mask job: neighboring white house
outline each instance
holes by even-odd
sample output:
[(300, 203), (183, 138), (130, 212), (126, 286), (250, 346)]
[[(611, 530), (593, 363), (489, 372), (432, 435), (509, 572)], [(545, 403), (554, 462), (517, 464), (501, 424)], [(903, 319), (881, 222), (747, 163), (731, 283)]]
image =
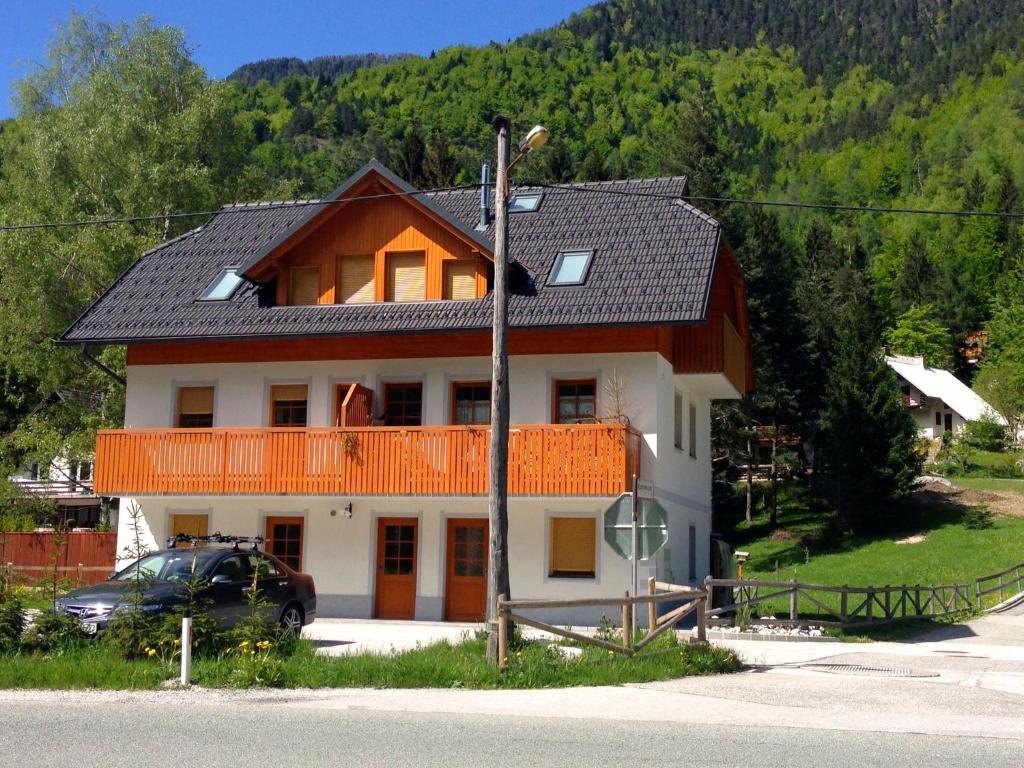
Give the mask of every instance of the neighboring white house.
[(102, 521), (102, 499), (93, 491), (93, 461), (71, 461), (57, 457), (48, 466), (32, 461), (8, 478), (10, 482), (26, 494), (50, 500), (55, 505), (61, 521), (69, 527), (94, 528)]
[[(229, 205), (203, 227), (145, 254), (64, 336), (65, 344), (127, 345), (126, 428), (98, 434), (95, 489), (121, 498), (122, 513), (138, 503), (148, 541), (155, 546), (174, 533), (265, 534), (268, 551), (316, 578), (319, 616), (476, 620), (483, 617), (487, 560), (487, 481), (494, 224), (473, 191), (423, 194), (372, 162), (323, 203)], [(513, 594), (524, 599), (616, 596), (630, 586), (630, 568), (604, 540), (602, 514), (637, 474), (652, 483), (669, 516), (669, 544), (640, 571), (682, 584), (697, 583), (709, 571), (711, 520), (711, 400), (740, 397), (752, 388), (744, 284), (717, 222), (685, 203), (686, 183), (678, 178), (514, 190), (511, 219), (509, 542)], [(552, 618), (576, 624), (596, 622), (598, 610)], [(129, 514), (121, 514), (118, 550), (130, 539)]]
[(885, 360), (898, 376), (904, 405), (909, 409), (917, 424), (921, 436), (933, 440), (940, 440), (945, 433), (958, 434), (967, 422), (978, 420), (989, 414), (1002, 424), (1008, 423), (989, 404), (969, 387), (947, 371), (926, 366), (923, 357), (895, 356), (886, 356)]

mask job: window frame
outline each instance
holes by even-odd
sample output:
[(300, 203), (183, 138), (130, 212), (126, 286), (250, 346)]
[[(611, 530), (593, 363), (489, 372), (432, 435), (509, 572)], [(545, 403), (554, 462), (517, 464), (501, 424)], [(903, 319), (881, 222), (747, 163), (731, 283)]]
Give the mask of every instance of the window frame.
[(673, 389), (673, 411), (674, 415), (673, 430), (673, 441), (675, 449), (680, 452), (684, 451), (683, 436), (683, 397), (680, 391)]
[[(492, 385), (490, 380), (473, 380), (461, 381), (450, 381), (449, 398), (449, 424), (457, 426), (476, 426), (485, 425), (490, 423), (491, 402), (491, 387)], [(487, 391), (488, 419), (485, 421), (460, 422), (456, 420), (456, 415), (458, 411), (458, 402), (456, 391), (460, 387), (485, 387)], [(479, 401), (474, 398), (472, 402), (474, 403), (474, 411)]]
[[(383, 383), (382, 418), (386, 426), (405, 426), (410, 427), (423, 426), (424, 396), (423, 397), (424, 385), (422, 380), (413, 380), (409, 381), (388, 381)], [(393, 423), (390, 418), (391, 392), (400, 390), (418, 389), (420, 393), (420, 399), (419, 404), (420, 410), (418, 423), (408, 423), (403, 419), (402, 423)]]
[[(556, 287), (579, 286), (585, 284), (594, 260), (595, 249), (589, 248), (574, 248), (560, 250), (550, 271), (545, 286), (548, 287)], [(566, 256), (577, 254), (586, 254), (586, 261), (580, 275), (579, 279), (574, 281), (561, 280), (561, 281), (555, 279), (562, 268)]]
[[(544, 196), (544, 192), (530, 192), (526, 193), (520, 193), (511, 195), (508, 202), (508, 213), (511, 215), (515, 214), (534, 213), (538, 211), (543, 201)], [(514, 202), (520, 198), (536, 198), (536, 202), (531, 208), (524, 208), (517, 210), (513, 209)]]
[[(552, 380), (552, 401), (551, 424), (579, 424), (598, 423), (598, 409), (599, 403), (598, 396), (597, 377), (582, 377), (578, 378), (556, 378)], [(580, 385), (583, 384), (590, 384), (594, 386), (593, 405), (593, 414), (588, 421), (583, 421), (578, 417), (579, 395), (576, 395), (576, 404), (577, 418), (573, 421), (563, 421), (559, 420), (560, 413), (559, 404), (560, 400), (558, 390), (561, 385)]]
[[(306, 553), (305, 541), (306, 527), (306, 516), (301, 514), (268, 514), (264, 520), (264, 538), (263, 553), (274, 558), (287, 567), (298, 573), (304, 572), (304, 557)], [(271, 536), (272, 526), (276, 524), (300, 526), (298, 540), (299, 544), (298, 561), (298, 567), (291, 566), (285, 557), (293, 557), (287, 554), (283, 557), (275, 554), (272, 550), (276, 537)]]
[[(174, 422), (174, 429), (210, 429), (214, 427), (216, 414), (216, 384), (185, 384), (176, 386), (175, 391)], [(211, 406), (209, 414), (209, 426), (201, 425), (182, 425), (182, 416), (196, 416), (205, 415), (205, 413), (192, 413), (186, 414), (182, 412), (183, 391), (188, 390), (201, 390), (207, 389), (211, 391)]]
[[(197, 300), (206, 302), (221, 301), (230, 301), (241, 285), (246, 281), (239, 273), (240, 266), (234, 265), (223, 268), (217, 276), (203, 291), (200, 295)], [(210, 296), (219, 285), (229, 274), (238, 278), (233, 287), (224, 296)]]
[[(290, 265), (288, 273), (288, 306), (319, 306), (322, 293), (322, 273), (320, 265)], [(317, 275), (316, 282), (316, 294), (315, 299), (312, 303), (306, 304), (307, 303), (299, 304), (295, 303), (295, 273), (300, 270), (315, 270)]]
[[(310, 387), (308, 382), (295, 382), (291, 383), (283, 382), (269, 385), (269, 390), (268, 394), (269, 406), (268, 423), (271, 428), (305, 428), (309, 426), (309, 393)], [(305, 408), (306, 412), (305, 423), (302, 425), (290, 424), (281, 424), (277, 423), (277, 415), (275, 403), (279, 401), (275, 398), (275, 390), (284, 387), (298, 387), (300, 386), (306, 389)], [(279, 402), (298, 402), (297, 400), (291, 399), (283, 399)]]
[[(598, 522), (595, 516), (587, 514), (579, 514), (552, 512), (547, 517), (546, 548), (546, 579), (597, 580), (598, 564)], [(592, 570), (586, 571), (556, 569), (555, 557), (556, 549), (556, 522), (565, 520), (576, 522), (581, 521), (589, 522), (593, 529), (593, 543), (590, 552)]]

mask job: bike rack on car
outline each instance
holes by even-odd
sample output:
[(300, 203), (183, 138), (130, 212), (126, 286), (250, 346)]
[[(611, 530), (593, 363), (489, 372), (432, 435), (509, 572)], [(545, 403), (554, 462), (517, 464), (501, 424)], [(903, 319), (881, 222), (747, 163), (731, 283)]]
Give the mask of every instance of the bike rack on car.
[(251, 544), (252, 551), (258, 551), (260, 546), (266, 540), (261, 536), (241, 536), (227, 535), (217, 532), (209, 535), (199, 536), (182, 533), (167, 538), (167, 548), (178, 548), (178, 544), (186, 544), (190, 547), (194, 547), (200, 543), (233, 544), (234, 550), (239, 550), (239, 544)]

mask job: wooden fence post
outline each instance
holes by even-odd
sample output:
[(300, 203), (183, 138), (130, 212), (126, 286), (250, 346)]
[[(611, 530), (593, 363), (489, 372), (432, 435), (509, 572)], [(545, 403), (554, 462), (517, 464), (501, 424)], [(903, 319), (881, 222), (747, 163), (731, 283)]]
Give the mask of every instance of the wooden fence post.
[(697, 632), (697, 641), (703, 644), (707, 643), (706, 620), (706, 611), (709, 606), (710, 597), (710, 593), (706, 593), (704, 597), (699, 601), (696, 612)]
[(629, 650), (631, 643), (631, 627), (630, 602), (629, 604), (630, 594), (627, 590), (624, 595), (626, 601), (623, 603), (621, 611), (622, 631), (622, 638), (623, 648)]
[(790, 620), (794, 622), (798, 620), (798, 592), (796, 579), (794, 577), (791, 582), (789, 601), (789, 606)]
[(504, 618), (504, 614), (505, 610), (503, 606), (505, 599), (505, 593), (498, 594), (495, 615), (498, 622), (498, 650), (497, 657), (499, 671), (504, 670), (507, 664), (508, 647), (507, 646), (507, 623)]
[(841, 592), (840, 599), (840, 620), (843, 625), (849, 624), (848, 607), (848, 586), (844, 585)]
[[(648, 605), (648, 633), (655, 629), (657, 622), (657, 608), (653, 600)], [(656, 578), (652, 576), (648, 578), (648, 595), (653, 596), (656, 591)]]

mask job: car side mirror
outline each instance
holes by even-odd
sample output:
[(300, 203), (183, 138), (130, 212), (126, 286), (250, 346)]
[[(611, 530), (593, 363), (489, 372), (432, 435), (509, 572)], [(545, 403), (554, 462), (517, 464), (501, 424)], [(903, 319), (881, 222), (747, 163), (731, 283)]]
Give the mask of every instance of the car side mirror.
[(229, 576), (225, 574), (217, 574), (212, 577), (210, 581), (210, 585), (214, 586), (222, 584), (228, 584), (232, 582)]

